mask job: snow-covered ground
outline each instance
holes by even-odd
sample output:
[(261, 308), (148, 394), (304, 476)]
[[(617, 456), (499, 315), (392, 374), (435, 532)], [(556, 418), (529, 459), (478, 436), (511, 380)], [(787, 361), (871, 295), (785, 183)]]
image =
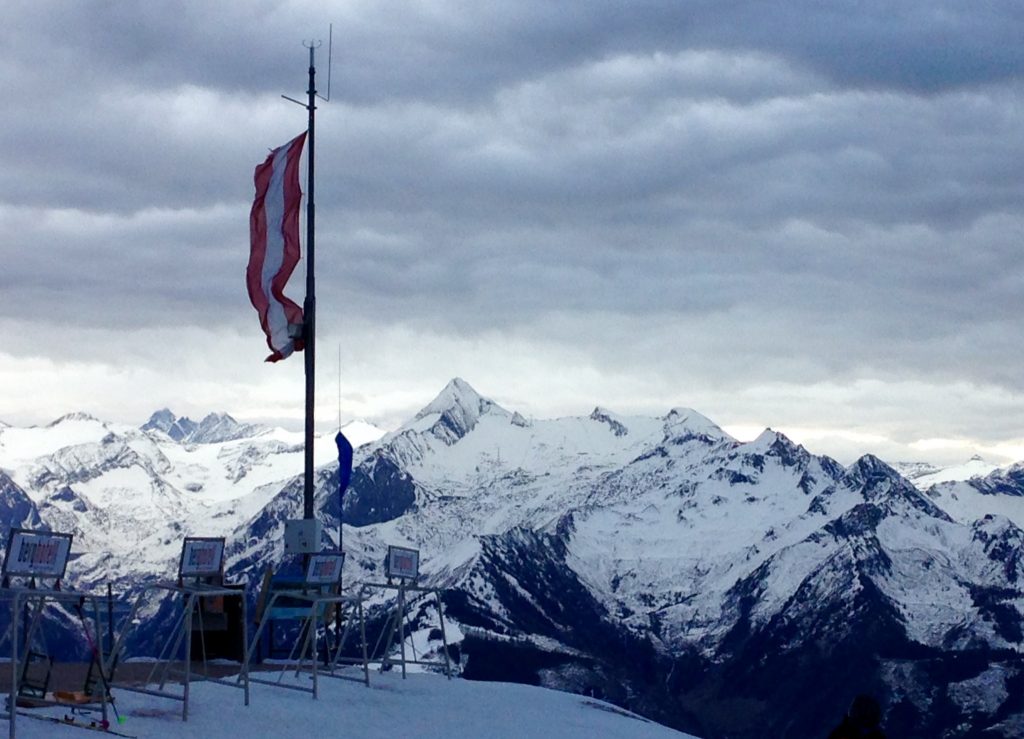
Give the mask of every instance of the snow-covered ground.
[[(371, 673), (371, 687), (353, 681), (321, 678), (319, 699), (314, 701), (309, 694), (253, 683), (250, 707), (244, 707), (241, 691), (210, 683), (192, 683), (189, 721), (180, 720), (180, 702), (121, 691), (115, 697), (124, 722), (111, 728), (140, 738), (187, 739), (194, 737), (228, 737), (299, 739), (328, 736), (357, 737), (363, 739), (485, 737), (492, 739), (534, 737), (552, 737), (562, 739), (684, 739), (688, 736), (600, 701), (566, 693), (517, 684), (466, 681), (428, 674), (411, 674), (405, 680), (397, 673)], [(26, 739), (52, 739), (94, 735), (79, 729), (21, 717), (17, 721), (17, 735)], [(308, 674), (296, 678), (309, 684)], [(295, 679), (290, 672), (284, 680)]]

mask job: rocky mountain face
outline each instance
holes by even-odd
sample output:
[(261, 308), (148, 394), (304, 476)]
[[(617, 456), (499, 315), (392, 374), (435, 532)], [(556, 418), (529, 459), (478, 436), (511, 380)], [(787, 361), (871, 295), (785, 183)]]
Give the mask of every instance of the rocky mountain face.
[[(1024, 734), (1024, 671), (1021, 664), (1024, 618), (1020, 468), (920, 490), (890, 466), (868, 455), (846, 468), (768, 429), (752, 442), (739, 442), (694, 410), (677, 408), (658, 418), (625, 417), (599, 407), (586, 417), (533, 421), (503, 408), (456, 378), (408, 424), (357, 450), (351, 487), (340, 505), (335, 464), (319, 463), (316, 508), (325, 523), (325, 545), (336, 544), (339, 511), (345, 520), (346, 580), (377, 579), (389, 543), (419, 548), (424, 581), (445, 589), (447, 617), (459, 631), (458, 656), (465, 677), (527, 682), (596, 695), (703, 737), (824, 737), (857, 693), (870, 692), (881, 700), (890, 737), (1010, 737)], [(197, 442), (172, 415), (157, 414), (146, 429), (95, 429), (96, 419), (65, 421), (64, 437), (76, 442), (12, 464), (7, 457), (31, 446), (11, 428), (0, 429), (0, 464), (23, 493), (45, 524), (83, 529), (83, 551), (76, 568), (88, 585), (114, 572), (123, 586), (169, 569), (183, 533), (228, 534), (231, 575), (256, 581), (263, 566), (281, 561), (284, 520), (301, 512), (301, 447), (262, 437)], [(152, 554), (126, 562), (114, 544), (121, 535)], [(416, 614), (427, 634), (435, 626), (428, 613)], [(146, 514), (149, 530), (131, 534)]]
[(0, 470), (0, 537), (5, 543), (12, 528), (39, 528), (42, 524), (38, 509), (32, 500), (7, 474)]
[(140, 428), (144, 431), (160, 431), (167, 434), (171, 439), (183, 443), (212, 443), (232, 441), (258, 435), (263, 429), (255, 425), (239, 423), (227, 413), (210, 413), (197, 423), (186, 417), (179, 418), (168, 409), (163, 409), (154, 413), (148, 421)]
[(1005, 495), (1019, 498), (1024, 496), (1024, 463), (1018, 463), (1006, 469), (997, 470), (985, 477), (973, 478), (965, 483), (983, 494), (996, 496)]

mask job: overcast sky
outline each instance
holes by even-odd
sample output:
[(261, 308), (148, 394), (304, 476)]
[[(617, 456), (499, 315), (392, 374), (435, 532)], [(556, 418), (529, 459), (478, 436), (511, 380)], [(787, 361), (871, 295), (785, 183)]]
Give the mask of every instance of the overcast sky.
[[(325, 429), (337, 424), (340, 350), (341, 415), (394, 427), (424, 405), (455, 375), (506, 407), (538, 418), (587, 414), (598, 404), (620, 413), (663, 414), (675, 405), (693, 407), (743, 438), (769, 426), (846, 463), (865, 451), (893, 460), (961, 461), (977, 451), (999, 464), (1024, 459), (1024, 9), (1020, 1), (870, 0), (552, 2), (548, 0), (468, 2), (144, 2), (6, 0), (0, 31), (0, 256), (0, 419), (17, 424), (45, 423), (73, 409), (138, 424), (161, 406), (195, 417), (212, 410), (301, 428), (303, 393), (301, 356), (273, 366), (244, 286), (253, 169), (268, 153), (305, 129), (305, 112), (279, 95), (304, 96), (308, 57), (302, 40), (324, 39), (318, 58), (320, 90), (326, 92), (328, 23), (334, 23), (332, 90), (317, 117), (318, 422)], [(304, 290), (301, 267), (288, 292), (300, 304)]]

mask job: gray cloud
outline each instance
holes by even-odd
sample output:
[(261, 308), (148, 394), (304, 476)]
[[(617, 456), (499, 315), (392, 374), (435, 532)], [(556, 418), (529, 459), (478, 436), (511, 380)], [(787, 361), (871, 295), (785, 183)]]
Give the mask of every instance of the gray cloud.
[(45, 73), (51, 60), (66, 74), (98, 80), (121, 79), (141, 88), (175, 87), (184, 84), (252, 92), (295, 84), (290, 63), (300, 39), (324, 37), (327, 23), (334, 21), (338, 44), (337, 85), (355, 100), (372, 103), (397, 97), (424, 100), (489, 98), (494, 89), (587, 61), (630, 53), (677, 52), (688, 48), (764, 52), (828, 77), (834, 84), (932, 92), (966, 85), (1011, 80), (1020, 75), (1024, 60), (1018, 41), (1024, 28), (1024, 14), (1012, 0), (963, 5), (954, 1), (886, 3), (796, 1), (768, 10), (759, 2), (668, 2), (653, 0), (624, 4), (607, 0), (582, 5), (521, 2), (472, 6), (451, 2), (376, 3), (368, 1), (330, 4), (307, 2), (208, 2), (188, 0), (154, 6), (100, 1), (84, 4), (55, 4), (14, 0), (8, 9), (9, 23), (0, 31), (9, 55), (25, 70)]
[[(766, 15), (758, 3), (587, 3), (585, 11), (561, 4), (409, 5), (281, 3), (45, 4), (14, 2), (0, 34), (0, 90), (11, 103), (0, 112), (0, 227), (4, 230), (1, 323), (19, 334), (4, 342), (11, 357), (96, 362), (129, 356), (158, 375), (172, 349), (142, 346), (154, 335), (195, 326), (207, 333), (200, 352), (251, 334), (254, 357), (263, 351), (243, 285), (252, 167), (304, 127), (303, 113), (278, 95), (301, 96), (305, 82), (302, 37), (325, 36), (327, 21), (335, 21), (334, 99), (320, 107), (318, 134), (318, 276), (324, 340), (351, 344), (361, 375), (389, 419), (422, 405), (423, 398), (390, 393), (375, 377), (429, 391), (455, 373), (544, 414), (587, 392), (613, 394), (590, 401), (648, 410), (703, 401), (735, 422), (875, 429), (898, 446), (928, 435), (999, 439), (1020, 438), (1024, 352), (1012, 338), (1024, 303), (1022, 85), (1022, 14), (1015, 4), (789, 4)], [(558, 372), (586, 379), (548, 389), (545, 401), (529, 400), (525, 391)], [(478, 355), (513, 345), (536, 361), (495, 363)], [(232, 396), (251, 404), (264, 380)], [(431, 355), (440, 346), (463, 366)], [(955, 388), (956, 408), (937, 404)], [(87, 329), (90, 341), (67, 341)]]

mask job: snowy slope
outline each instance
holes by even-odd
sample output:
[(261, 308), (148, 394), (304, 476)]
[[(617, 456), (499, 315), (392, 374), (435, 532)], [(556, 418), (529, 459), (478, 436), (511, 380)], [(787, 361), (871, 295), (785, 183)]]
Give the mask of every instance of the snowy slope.
[[(321, 697), (314, 702), (308, 694), (253, 684), (250, 707), (243, 706), (241, 692), (209, 683), (197, 683), (192, 686), (189, 722), (181, 722), (179, 703), (122, 691), (117, 694), (117, 705), (126, 722), (114, 728), (144, 739), (150, 737), (165, 739), (233, 736), (258, 738), (297, 739), (326, 736), (390, 739), (398, 735), (423, 739), (451, 739), (455, 737), (486, 737), (493, 739), (549, 736), (564, 739), (684, 739), (688, 736), (596, 700), (524, 685), (473, 682), (417, 673), (404, 680), (396, 673), (373, 673), (370, 687), (345, 680), (320, 678)], [(85, 731), (20, 717), (17, 722), (17, 736), (32, 739), (93, 736)], [(308, 675), (298, 679), (308, 683)]]
[(927, 489), (929, 497), (956, 519), (963, 522), (969, 522), (988, 515), (1003, 516), (1011, 520), (1019, 527), (1024, 527), (1024, 463), (1019, 463), (1003, 468), (998, 468), (983, 476), (977, 475), (969, 479), (935, 483)]

